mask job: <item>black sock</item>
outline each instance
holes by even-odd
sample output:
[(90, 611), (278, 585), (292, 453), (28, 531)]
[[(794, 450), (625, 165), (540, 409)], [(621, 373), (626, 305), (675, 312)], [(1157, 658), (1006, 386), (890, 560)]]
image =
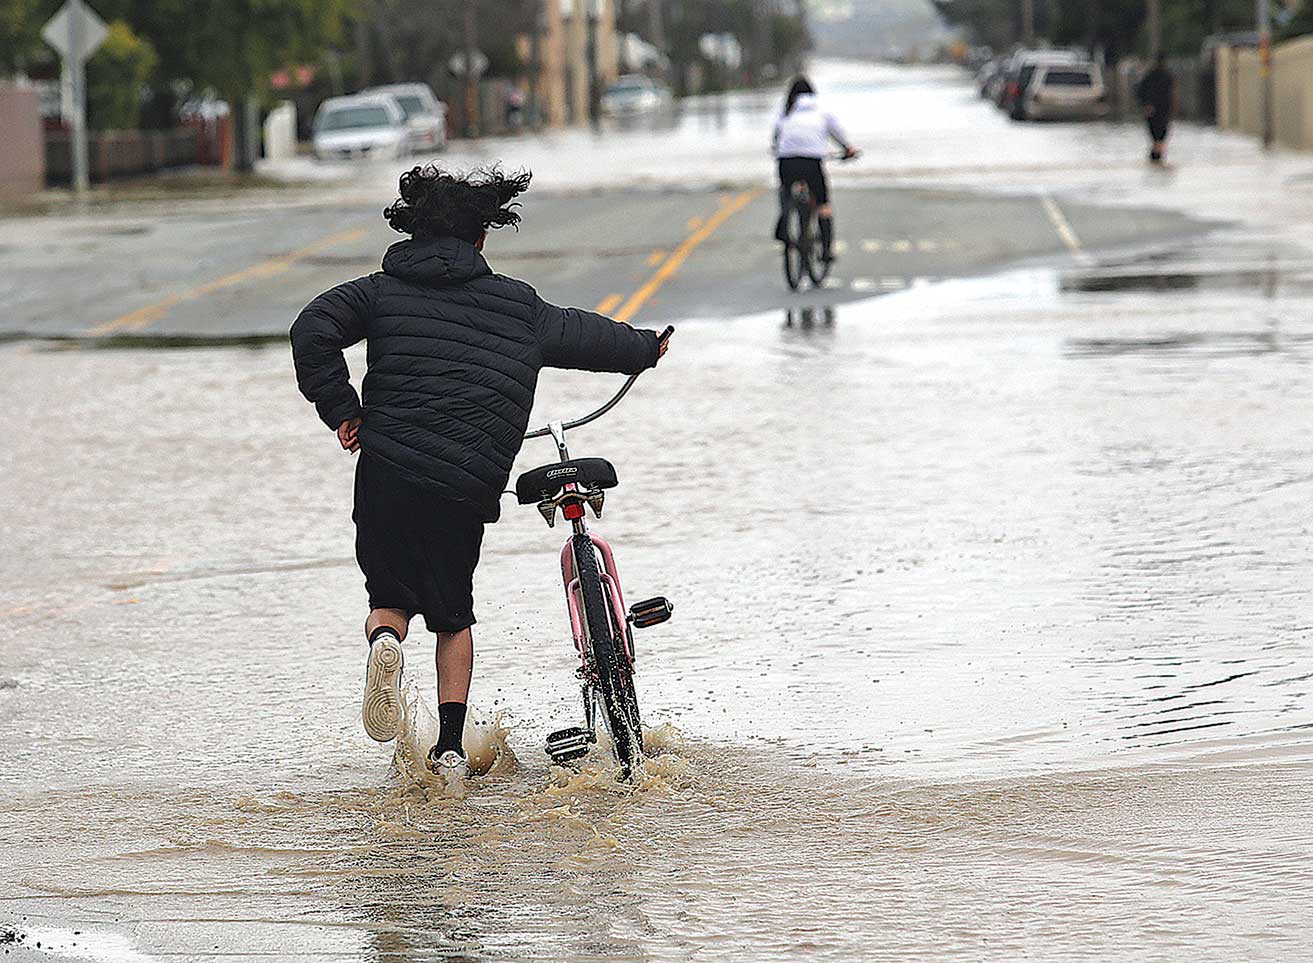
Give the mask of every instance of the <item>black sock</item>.
[(818, 220), (820, 237), (824, 254), (828, 256), (831, 252), (833, 236), (833, 219), (830, 217), (820, 217)]
[(452, 749), (464, 757), (463, 742), (463, 729), (467, 708), (464, 702), (445, 702), (439, 704), (438, 711), (440, 730), (438, 740), (433, 750), (439, 755)]
[(382, 625), (377, 627), (369, 634), (369, 644), (372, 646), (379, 636), (384, 633), (391, 634), (398, 642), (402, 642), (400, 636), (392, 626)]

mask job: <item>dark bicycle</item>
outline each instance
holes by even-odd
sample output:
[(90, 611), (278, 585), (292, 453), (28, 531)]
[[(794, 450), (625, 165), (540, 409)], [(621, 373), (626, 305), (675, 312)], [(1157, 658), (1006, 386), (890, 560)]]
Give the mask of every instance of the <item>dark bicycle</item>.
[[(784, 274), (790, 289), (797, 291), (805, 272), (815, 287), (821, 287), (829, 274), (831, 262), (823, 257), (823, 243), (820, 235), (817, 212), (819, 207), (805, 181), (795, 181), (791, 186), (784, 212), (785, 238), (783, 245)], [(861, 155), (860, 151), (851, 150), (831, 158), (847, 162)]]
[[(583, 689), (584, 725), (556, 731), (547, 738), (547, 753), (559, 765), (585, 756), (595, 741), (598, 710), (610, 735), (622, 782), (629, 780), (641, 769), (644, 748), (642, 727), (634, 681), (635, 653), (632, 629), (656, 625), (670, 619), (674, 606), (664, 597), (651, 598), (626, 609), (614, 555), (608, 541), (589, 531), (585, 519), (585, 505), (601, 518), (606, 490), (619, 484), (614, 466), (607, 460), (596, 457), (572, 459), (566, 447), (565, 432), (600, 418), (623, 398), (638, 378), (636, 373), (601, 409), (569, 422), (554, 422), (524, 435), (527, 440), (551, 435), (556, 444), (560, 461), (525, 472), (515, 482), (519, 504), (536, 504), (548, 525), (554, 527), (558, 510), (571, 523), (572, 533), (561, 553), (561, 567), (573, 639), (581, 663), (577, 671)], [(668, 326), (659, 338), (664, 342), (674, 331)]]

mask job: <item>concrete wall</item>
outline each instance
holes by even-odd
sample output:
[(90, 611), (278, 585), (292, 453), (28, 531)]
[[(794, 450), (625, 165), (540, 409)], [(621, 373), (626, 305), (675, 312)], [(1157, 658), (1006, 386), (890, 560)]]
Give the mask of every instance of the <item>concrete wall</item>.
[(12, 198), (29, 197), (45, 188), (45, 150), (38, 93), (35, 89), (0, 84), (0, 195)]
[[(1305, 37), (1274, 46), (1272, 62), (1272, 115), (1275, 140), (1282, 145), (1298, 149), (1313, 150), (1313, 37)], [(1263, 127), (1263, 107), (1261, 61), (1258, 51), (1250, 48), (1219, 48), (1217, 55), (1217, 126), (1222, 129), (1237, 131), (1257, 137), (1261, 136)]]

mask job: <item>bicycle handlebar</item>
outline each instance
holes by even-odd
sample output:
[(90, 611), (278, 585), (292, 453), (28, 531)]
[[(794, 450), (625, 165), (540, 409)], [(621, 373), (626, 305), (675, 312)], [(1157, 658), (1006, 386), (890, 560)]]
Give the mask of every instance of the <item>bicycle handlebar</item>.
[[(562, 430), (568, 430), (585, 425), (596, 420), (608, 412), (620, 402), (643, 372), (640, 372), (630, 376), (616, 394), (603, 405), (594, 411), (580, 418), (562, 423)], [(546, 426), (529, 432), (524, 435), (525, 440), (544, 437), (550, 434), (550, 426)], [(674, 332), (674, 326), (668, 326), (658, 337), (658, 345), (664, 344)]]

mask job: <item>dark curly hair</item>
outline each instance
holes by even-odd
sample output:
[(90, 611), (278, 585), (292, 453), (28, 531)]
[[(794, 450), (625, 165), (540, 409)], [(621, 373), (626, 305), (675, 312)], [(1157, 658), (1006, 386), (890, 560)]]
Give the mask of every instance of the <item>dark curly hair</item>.
[(474, 170), (464, 174), (445, 171), (432, 164), (414, 167), (400, 176), (399, 199), (382, 212), (393, 230), (420, 238), (454, 236), (475, 244), (488, 229), (518, 225), (521, 219), (515, 208), (521, 206), (513, 200), (528, 189), (532, 175), (527, 170), (507, 175), (495, 167)]

